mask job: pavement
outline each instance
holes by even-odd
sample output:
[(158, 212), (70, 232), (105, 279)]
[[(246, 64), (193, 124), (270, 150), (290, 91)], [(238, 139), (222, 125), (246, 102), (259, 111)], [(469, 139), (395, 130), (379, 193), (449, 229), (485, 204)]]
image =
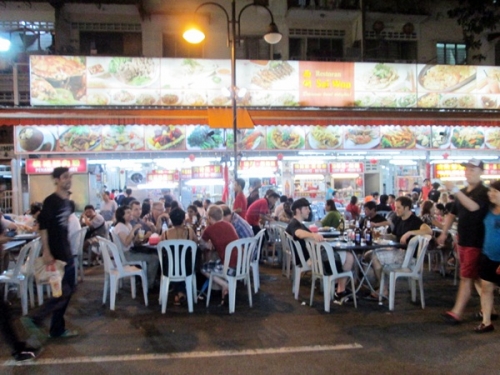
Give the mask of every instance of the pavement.
[[(149, 307), (145, 306), (140, 290), (135, 300), (131, 299), (128, 281), (118, 293), (115, 312), (102, 304), (103, 266), (86, 268), (84, 281), (80, 282), (66, 314), (67, 326), (80, 332), (80, 336), (69, 339), (47, 339), (42, 355), (35, 361), (19, 364), (12, 361), (6, 343), (0, 342), (0, 374), (168, 374), (368, 374), (476, 374), (497, 373), (500, 330), (480, 335), (473, 332), (476, 323), (471, 316), (480, 309), (479, 298), (475, 294), (469, 303), (463, 324), (456, 326), (445, 325), (439, 315), (453, 305), (457, 288), (452, 277), (444, 278), (434, 272), (424, 271), (426, 309), (411, 302), (406, 280), (398, 281), (395, 310), (389, 313), (386, 302), (383, 306), (359, 297), (357, 310), (351, 302), (340, 306), (332, 303), (330, 313), (324, 313), (322, 295), (317, 286), (313, 306), (309, 307), (310, 278), (304, 277), (301, 283), (299, 301), (294, 300), (291, 290), (291, 281), (282, 275), (280, 267), (263, 264), (261, 268), (261, 289), (253, 298), (253, 308), (249, 307), (246, 287), (238, 285), (235, 314), (229, 315), (227, 306), (219, 306), (220, 293), (214, 292), (209, 308), (203, 300), (195, 305), (194, 313), (189, 314), (186, 306), (174, 306), (170, 297), (166, 314), (162, 315), (156, 293), (149, 294)], [(20, 317), (20, 303), (15, 295), (10, 295), (14, 311)], [(37, 339), (26, 337), (32, 342)]]

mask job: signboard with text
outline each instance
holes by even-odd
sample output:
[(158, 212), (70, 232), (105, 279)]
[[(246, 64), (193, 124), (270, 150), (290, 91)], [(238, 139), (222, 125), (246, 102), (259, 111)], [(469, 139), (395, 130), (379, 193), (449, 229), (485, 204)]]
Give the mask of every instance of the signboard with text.
[(363, 163), (355, 162), (337, 162), (335, 163), (330, 163), (329, 166), (329, 171), (331, 174), (344, 173), (363, 173), (364, 171), (364, 165)]
[(26, 174), (51, 174), (54, 168), (59, 167), (68, 167), (71, 173), (86, 173), (88, 172), (86, 159), (68, 158), (63, 158), (59, 159), (26, 159)]
[(218, 165), (208, 165), (210, 166), (206, 166), (192, 167), (192, 178), (195, 179), (218, 179), (223, 177), (222, 174), (222, 167)]
[(327, 163), (296, 163), (294, 164), (293, 165), (293, 173), (296, 174), (326, 174), (327, 172)]

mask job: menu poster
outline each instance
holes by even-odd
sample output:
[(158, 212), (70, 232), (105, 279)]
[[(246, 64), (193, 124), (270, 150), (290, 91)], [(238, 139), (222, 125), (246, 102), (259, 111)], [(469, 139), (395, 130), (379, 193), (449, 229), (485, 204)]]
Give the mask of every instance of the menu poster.
[(296, 174), (325, 174), (328, 172), (327, 163), (296, 163), (294, 164), (293, 165), (293, 173)]
[(88, 169), (87, 163), (87, 159), (71, 158), (66, 158), (62, 159), (26, 159), (26, 174), (51, 174), (54, 168), (61, 167), (68, 167), (71, 173), (87, 173)]
[(305, 149), (305, 140), (304, 127), (298, 126), (274, 126), (268, 128), (267, 133), (267, 148), (270, 149), (284, 150)]
[[(261, 60), (238, 60), (236, 66), (237, 104), (245, 106), (274, 107), (312, 106), (323, 107), (336, 107), (443, 108), (459, 108), (500, 109), (500, 68), (492, 66), (405, 64), (382, 63), (356, 63)], [(110, 106), (231, 106), (231, 101), (226, 89), (231, 85), (231, 68), (229, 60), (153, 58), (143, 57), (59, 56), (41, 56), (31, 55), (30, 60), (30, 86), (31, 104), (35, 106)]]
[(496, 176), (500, 175), (500, 163), (485, 163), (484, 166), (484, 170), (483, 175), (492, 176)]
[(411, 149), (415, 148), (416, 142), (416, 138), (415, 134), (411, 128), (406, 126), (385, 126), (381, 128), (381, 133), (382, 137), (380, 142), (381, 148)]
[(354, 74), (354, 65), (351, 63), (340, 63), (330, 62), (332, 63), (312, 62), (305, 61), (300, 63), (300, 102), (301, 106), (328, 106), (343, 107), (352, 106), (352, 101), (354, 90), (353, 80)]
[(180, 174), (182, 179), (185, 180), (191, 179), (192, 177), (192, 168), (181, 168)]
[(192, 167), (192, 178), (195, 179), (221, 179), (222, 177), (222, 169), (220, 165), (210, 165), (208, 166)]
[[(459, 163), (442, 163), (434, 165), (434, 176), (437, 178), (445, 178), (443, 179), (452, 178), (461, 178), (465, 179), (465, 168)], [(500, 163), (485, 163), (484, 166), (483, 176), (496, 176), (500, 175)]]
[(329, 173), (333, 174), (344, 173), (363, 173), (364, 171), (364, 164), (359, 162), (337, 162), (335, 163), (331, 163), (328, 165), (329, 169)]
[(161, 170), (156, 170), (149, 173), (147, 174), (146, 179), (148, 183), (153, 182), (172, 182), (179, 181), (179, 172), (177, 171)]
[(241, 170), (260, 169), (264, 168), (265, 169), (273, 169), (277, 170), (278, 168), (278, 164), (276, 160), (243, 160), (245, 161), (240, 161), (239, 165), (239, 169)]

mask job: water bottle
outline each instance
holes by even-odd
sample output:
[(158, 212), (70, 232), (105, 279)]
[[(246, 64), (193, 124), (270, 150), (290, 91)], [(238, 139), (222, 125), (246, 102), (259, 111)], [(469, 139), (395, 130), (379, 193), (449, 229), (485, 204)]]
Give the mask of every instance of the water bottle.
[(162, 233), (164, 233), (168, 230), (168, 226), (166, 222), (164, 221), (163, 220), (162, 229)]

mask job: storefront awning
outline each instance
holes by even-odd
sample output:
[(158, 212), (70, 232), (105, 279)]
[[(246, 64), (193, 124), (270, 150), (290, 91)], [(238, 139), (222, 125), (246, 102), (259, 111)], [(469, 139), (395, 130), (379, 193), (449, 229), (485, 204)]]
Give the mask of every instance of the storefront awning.
[[(365, 126), (374, 125), (401, 125), (412, 126), (443, 125), (466, 126), (500, 126), (499, 112), (491, 111), (415, 111), (379, 110), (311, 109), (252, 109), (238, 108), (238, 128), (247, 128), (257, 125), (357, 125)], [(161, 109), (132, 108), (128, 109), (116, 108), (85, 109), (51, 108), (5, 108), (0, 111), (0, 125), (10, 126), (23, 125), (178, 125), (206, 124), (215, 127), (219, 121), (218, 128), (223, 128), (225, 124), (232, 124), (231, 108), (209, 109), (205, 108)]]

